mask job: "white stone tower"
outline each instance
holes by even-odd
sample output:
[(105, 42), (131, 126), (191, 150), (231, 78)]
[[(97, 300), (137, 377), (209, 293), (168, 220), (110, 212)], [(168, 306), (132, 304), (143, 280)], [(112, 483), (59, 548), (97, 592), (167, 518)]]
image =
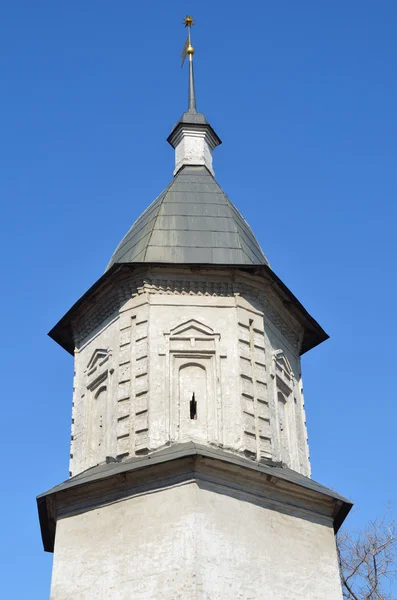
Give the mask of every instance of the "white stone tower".
[(133, 225), (115, 251), (105, 273), (51, 330), (50, 336), (75, 357), (75, 367), (70, 464), (70, 479), (37, 498), (45, 551), (55, 552), (50, 599), (219, 600), (342, 599), (334, 535), (352, 505), (344, 498), (311, 480), (302, 390), (300, 356), (328, 337), (271, 269), (251, 229), (214, 179), (211, 151), (222, 142), (196, 106), (189, 18), (189, 36), (186, 51), (189, 57), (189, 107), (167, 138), (176, 153), (174, 179)]

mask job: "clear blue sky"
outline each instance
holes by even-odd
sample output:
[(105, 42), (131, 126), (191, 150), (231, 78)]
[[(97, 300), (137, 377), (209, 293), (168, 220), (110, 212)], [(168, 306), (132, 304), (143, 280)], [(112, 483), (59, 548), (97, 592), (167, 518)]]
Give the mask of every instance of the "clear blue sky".
[(2, 402), (1, 587), (1, 598), (37, 600), (48, 597), (52, 558), (42, 550), (34, 496), (67, 478), (71, 414), (73, 359), (45, 334), (102, 273), (114, 249), (134, 220), (171, 180), (174, 156), (166, 137), (186, 106), (187, 72), (180, 69), (179, 55), (186, 35), (181, 23), (187, 12), (195, 15), (197, 26), (193, 29), (198, 108), (206, 115), (224, 143), (213, 155), (217, 180), (249, 222), (273, 268), (332, 337), (303, 357), (304, 387), (314, 479), (353, 499), (357, 509), (349, 524), (356, 527), (382, 512), (387, 502), (397, 500), (395, 463), (396, 401), (395, 369), (396, 311), (396, 262), (397, 56), (395, 0), (273, 1), (134, 2), (130, 0), (69, 2), (18, 0), (3, 2), (0, 11), (0, 74), (2, 82), (0, 121), (0, 166), (2, 289)]

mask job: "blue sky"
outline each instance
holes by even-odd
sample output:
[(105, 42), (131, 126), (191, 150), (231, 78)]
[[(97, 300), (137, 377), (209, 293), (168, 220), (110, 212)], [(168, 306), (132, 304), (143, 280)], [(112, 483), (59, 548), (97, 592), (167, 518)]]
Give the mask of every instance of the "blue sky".
[(332, 338), (303, 357), (303, 373), (313, 477), (355, 501), (355, 511), (348, 524), (352, 529), (381, 513), (388, 502), (397, 500), (395, 469), (396, 392), (394, 346), (397, 335), (395, 312), (397, 107), (396, 1), (342, 0), (327, 3), (310, 0), (258, 1), (143, 2), (94, 0), (61, 2), (17, 0), (3, 3), (0, 9), (0, 71), (2, 82), (0, 121), (0, 194), (2, 209), (0, 240), (2, 263), (2, 420), (3, 492), (1, 496), (1, 597), (8, 598), (48, 598), (52, 558), (42, 550), (34, 496), (68, 477), (73, 360), (45, 334), (104, 271), (112, 252), (134, 220), (171, 180), (174, 156), (166, 138), (187, 104), (187, 71), (181, 71), (179, 57), (186, 34), (180, 22), (188, 12), (195, 16), (197, 25), (193, 28), (198, 109), (204, 112), (224, 143), (214, 153), (214, 166), (219, 183), (251, 225), (273, 268)]

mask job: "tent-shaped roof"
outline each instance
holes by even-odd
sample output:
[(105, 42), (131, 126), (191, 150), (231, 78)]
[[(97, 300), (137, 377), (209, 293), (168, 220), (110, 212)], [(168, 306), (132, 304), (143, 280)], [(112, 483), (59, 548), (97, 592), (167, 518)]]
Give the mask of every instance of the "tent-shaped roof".
[(250, 265), (268, 265), (268, 262), (248, 224), (220, 187), (211, 174), (204, 166), (185, 166), (177, 174), (168, 186), (137, 220), (120, 243), (109, 262), (107, 269), (117, 263), (153, 262), (184, 263)]

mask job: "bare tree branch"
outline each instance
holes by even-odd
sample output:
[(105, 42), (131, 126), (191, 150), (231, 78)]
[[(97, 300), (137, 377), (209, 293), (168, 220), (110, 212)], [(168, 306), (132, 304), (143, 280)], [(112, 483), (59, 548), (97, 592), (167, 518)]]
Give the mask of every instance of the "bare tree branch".
[(340, 573), (344, 600), (393, 600), (391, 593), (393, 581), (397, 579), (397, 522), (391, 518), (388, 511), (383, 517), (372, 522), (361, 532), (352, 533), (344, 531), (338, 534), (337, 540)]

